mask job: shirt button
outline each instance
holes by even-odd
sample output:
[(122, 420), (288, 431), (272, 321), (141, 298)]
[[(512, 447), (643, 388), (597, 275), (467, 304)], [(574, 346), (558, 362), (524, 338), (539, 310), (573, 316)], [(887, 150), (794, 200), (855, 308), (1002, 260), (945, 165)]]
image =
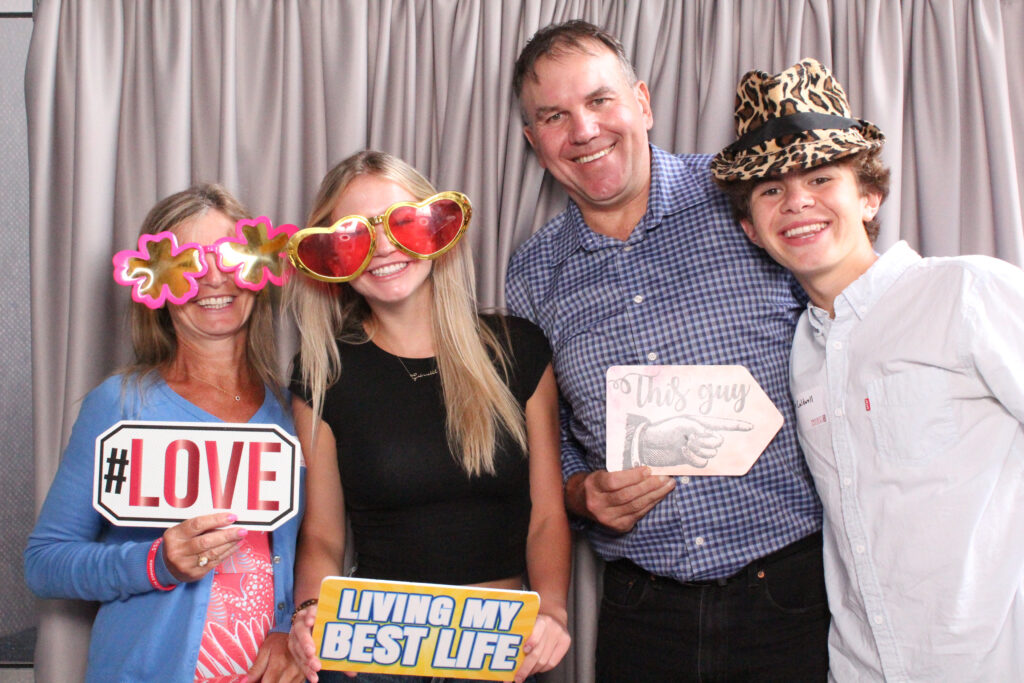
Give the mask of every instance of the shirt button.
[(688, 476), (681, 476), (679, 480), (680, 480), (680, 482), (684, 484), (688, 484), (690, 481), (690, 477)]
[(877, 625), (881, 625), (884, 621), (884, 620), (883, 616), (879, 615), (875, 615), (873, 619), (874, 621)]
[(633, 298), (633, 302), (639, 304), (643, 302), (643, 296), (641, 295), (635, 295)]
[(647, 355), (647, 360), (652, 362), (656, 360), (657, 360), (658, 356), (657, 353), (653, 352), (649, 352)]
[(277, 609), (282, 610), (285, 608), (285, 603), (283, 602), (279, 602), (277, 605)]
[(842, 480), (842, 485), (845, 487), (849, 487), (852, 483), (852, 479), (848, 477)]
[(273, 563), (275, 564), (279, 564), (281, 561), (281, 557), (276, 555), (273, 558)]
[(833, 413), (837, 416), (842, 416), (843, 412), (842, 408), (835, 408)]
[(623, 247), (624, 252), (628, 252), (632, 251), (633, 247), (632, 245), (627, 245)]
[(864, 553), (866, 549), (864, 545), (862, 544), (858, 544), (855, 548), (855, 549), (858, 554), (862, 554)]
[(838, 341), (835, 341), (831, 344), (833, 348), (834, 349), (838, 350), (842, 348), (842, 342)]
[(695, 545), (699, 547), (704, 545), (705, 541), (703, 537), (697, 536), (694, 540)]

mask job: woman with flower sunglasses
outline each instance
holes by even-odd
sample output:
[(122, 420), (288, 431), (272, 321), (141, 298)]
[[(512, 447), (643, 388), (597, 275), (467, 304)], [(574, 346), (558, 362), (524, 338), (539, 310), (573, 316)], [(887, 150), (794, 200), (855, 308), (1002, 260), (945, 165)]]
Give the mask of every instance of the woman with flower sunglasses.
[[(287, 251), (303, 275), (292, 279), (285, 293), (301, 332), (301, 347), (293, 367), (293, 410), (308, 469), (307, 510), (300, 536), (295, 589), (297, 610), (289, 640), (291, 651), (310, 681), (327, 680), (334, 672), (321, 672), (311, 634), (321, 579), (343, 573), (346, 523), (351, 527), (355, 577), (519, 589), (526, 585), (541, 595), (540, 612), (516, 680), (555, 667), (569, 647), (566, 606), (569, 577), (569, 530), (562, 502), (556, 389), (547, 342), (537, 328), (523, 319), (476, 313), (470, 249), (460, 239), (470, 220), (470, 202), (458, 192), (437, 193), (427, 180), (404, 162), (382, 152), (366, 151), (340, 162), (323, 180), (306, 228), (290, 238)], [(391, 676), (359, 673), (358, 681), (391, 681)]]
[(301, 681), (301, 675), (288, 653), (286, 632), (292, 610), (292, 571), (299, 518), (292, 518), (272, 532), (251, 531), (234, 526), (235, 516), (226, 511), (193, 517), (166, 529), (111, 525), (92, 505), (96, 438), (122, 420), (159, 424), (190, 422), (274, 424), (293, 433), (287, 398), (278, 376), (268, 280), (280, 285), (288, 263), (275, 255), (267, 229), (237, 236), (252, 219), (238, 201), (219, 185), (198, 185), (158, 201), (142, 223), (138, 250), (124, 250), (114, 257), (116, 281), (132, 288), (131, 331), (135, 361), (85, 396), (63, 458), (25, 552), (25, 575), (30, 588), (39, 596), (101, 602), (92, 630), (87, 681), (262, 681), (269, 683)]

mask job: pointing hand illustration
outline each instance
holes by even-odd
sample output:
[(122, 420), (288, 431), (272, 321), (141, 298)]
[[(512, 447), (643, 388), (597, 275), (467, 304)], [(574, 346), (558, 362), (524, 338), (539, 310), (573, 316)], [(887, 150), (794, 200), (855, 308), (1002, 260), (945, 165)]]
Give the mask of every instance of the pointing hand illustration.
[(633, 466), (644, 465), (655, 467), (664, 467), (686, 465), (702, 468), (717, 455), (718, 449), (724, 442), (723, 431), (750, 431), (754, 426), (749, 422), (737, 419), (695, 416), (676, 416), (657, 422), (640, 426), (634, 435), (637, 440), (633, 452), (636, 457)]

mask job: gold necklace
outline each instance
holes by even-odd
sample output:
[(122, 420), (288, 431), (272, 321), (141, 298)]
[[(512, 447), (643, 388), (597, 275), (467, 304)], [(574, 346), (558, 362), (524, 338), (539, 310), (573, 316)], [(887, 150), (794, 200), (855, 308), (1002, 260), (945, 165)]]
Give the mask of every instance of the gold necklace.
[(400, 356), (396, 355), (396, 357), (411, 380), (414, 382), (418, 381), (419, 379), (437, 375), (439, 371), (436, 365), (436, 360), (435, 362), (435, 366), (432, 370), (425, 372), (411, 372), (406, 365)]
[(241, 402), (241, 395), (237, 394), (233, 394), (217, 385), (204, 379), (196, 374), (192, 373), (189, 376), (227, 395), (233, 397), (236, 402)]
[(401, 365), (410, 379), (415, 382), (420, 379), (437, 375), (439, 372), (435, 358), (433, 370), (423, 372), (411, 372), (400, 356), (390, 350), (390, 346), (383, 338), (385, 335), (380, 334), (380, 330), (375, 328), (370, 328), (364, 325), (364, 331), (367, 335), (367, 342), (378, 336), (377, 346), (386, 353), (395, 357)]

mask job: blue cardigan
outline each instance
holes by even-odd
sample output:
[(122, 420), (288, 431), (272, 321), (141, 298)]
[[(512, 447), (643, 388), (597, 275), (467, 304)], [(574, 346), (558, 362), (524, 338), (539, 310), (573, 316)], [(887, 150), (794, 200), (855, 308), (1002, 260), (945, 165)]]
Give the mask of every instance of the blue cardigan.
[[(216, 417), (191, 404), (168, 387), (162, 380), (146, 385), (141, 397), (133, 379), (129, 381), (122, 397), (122, 376), (111, 376), (85, 397), (64, 456), (25, 551), (25, 574), (28, 585), (39, 597), (83, 599), (102, 603), (93, 625), (86, 681), (152, 682), (157, 681), (189, 683), (193, 680), (211, 589), (213, 572), (198, 581), (182, 584), (167, 592), (155, 590), (147, 579), (146, 562), (150, 545), (163, 529), (118, 527), (109, 524), (91, 505), (95, 438), (119, 420), (220, 422)], [(302, 508), (301, 512), (272, 533), (271, 548), (274, 573), (275, 631), (288, 632), (293, 605), (292, 589), (295, 548)], [(249, 422), (277, 425), (294, 435), (293, 420), (267, 388), (264, 403)], [(159, 554), (156, 563), (157, 577), (164, 586), (176, 583)]]

